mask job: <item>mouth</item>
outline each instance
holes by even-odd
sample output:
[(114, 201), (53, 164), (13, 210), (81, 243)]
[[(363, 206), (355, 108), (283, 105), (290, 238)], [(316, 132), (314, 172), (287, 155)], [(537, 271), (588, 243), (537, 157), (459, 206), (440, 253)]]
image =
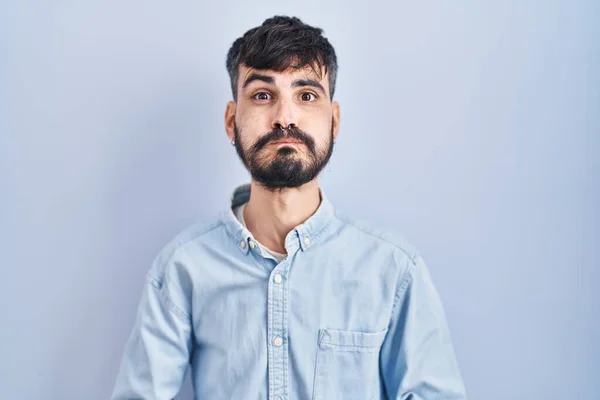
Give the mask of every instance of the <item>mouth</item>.
[(303, 142), (297, 140), (293, 140), (288, 139), (284, 140), (279, 140), (271, 142), (272, 145), (276, 145), (291, 144), (303, 144)]

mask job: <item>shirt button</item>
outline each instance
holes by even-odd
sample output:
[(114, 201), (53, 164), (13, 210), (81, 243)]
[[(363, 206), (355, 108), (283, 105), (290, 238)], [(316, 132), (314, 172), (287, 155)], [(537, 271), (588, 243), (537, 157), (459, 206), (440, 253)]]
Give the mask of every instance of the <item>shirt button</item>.
[(256, 245), (254, 241), (250, 241), (250, 242), (249, 244), (252, 249), (254, 249)]
[(309, 237), (305, 237), (304, 239), (304, 243), (307, 247), (310, 243), (310, 239)]
[(273, 279), (275, 283), (280, 284), (282, 281), (282, 276), (280, 274), (276, 274)]
[(241, 248), (245, 248), (246, 246), (246, 241), (244, 240), (243, 239), (240, 243)]
[(280, 347), (283, 343), (283, 339), (280, 337), (278, 336), (273, 339), (273, 343), (276, 347)]

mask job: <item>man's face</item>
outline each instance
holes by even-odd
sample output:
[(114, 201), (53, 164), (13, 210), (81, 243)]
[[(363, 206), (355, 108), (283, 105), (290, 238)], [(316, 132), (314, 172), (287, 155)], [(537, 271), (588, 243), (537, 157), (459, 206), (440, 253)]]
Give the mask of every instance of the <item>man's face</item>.
[(320, 77), (309, 67), (297, 70), (292, 69), (282, 72), (252, 69), (242, 65), (239, 70), (237, 103), (229, 103), (226, 114), (226, 123), (230, 136), (234, 139), (237, 152), (254, 179), (267, 188), (274, 189), (298, 187), (314, 179), (328, 162), (333, 150), (333, 141), (337, 134), (339, 122), (339, 104), (330, 101), (328, 75)]

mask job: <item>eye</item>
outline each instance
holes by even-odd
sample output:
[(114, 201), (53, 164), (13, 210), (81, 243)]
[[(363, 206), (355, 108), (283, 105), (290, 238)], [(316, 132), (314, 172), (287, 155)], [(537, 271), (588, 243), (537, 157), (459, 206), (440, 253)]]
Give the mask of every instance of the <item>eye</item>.
[(253, 99), (262, 101), (269, 100), (270, 98), (270, 94), (266, 92), (258, 92), (252, 96)]
[(308, 92), (303, 92), (300, 97), (302, 101), (309, 102), (314, 101), (318, 98), (317, 97), (314, 93)]

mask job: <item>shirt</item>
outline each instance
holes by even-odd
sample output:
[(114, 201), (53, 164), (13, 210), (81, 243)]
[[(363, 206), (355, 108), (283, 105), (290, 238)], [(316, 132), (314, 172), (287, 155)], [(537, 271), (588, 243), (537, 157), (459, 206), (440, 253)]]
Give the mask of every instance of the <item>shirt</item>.
[[(271, 255), (278, 263), (282, 261), (287, 255), (276, 252), (271, 250), (267, 247), (261, 244), (260, 242), (256, 241), (259, 247), (260, 246), (262, 251), (268, 255)], [(234, 208), (234, 213), (244, 228), (247, 228), (244, 217), (244, 210), (247, 203), (246, 203)]]
[(181, 232), (159, 252), (148, 272), (133, 328), (126, 344), (112, 396), (113, 400), (137, 399), (156, 400), (172, 399), (179, 392), (189, 368), (196, 400), (245, 399), (270, 400), (465, 399), (466, 395), (442, 305), (424, 261), (417, 250), (404, 237), (381, 231), (364, 222), (353, 219), (336, 209), (320, 189), (321, 202), (315, 213), (288, 233), (285, 239), (287, 257), (279, 263), (259, 246), (253, 236), (234, 215), (233, 209), (249, 200), (250, 185), (242, 185), (235, 190), (227, 208), (212, 220), (197, 223)]

